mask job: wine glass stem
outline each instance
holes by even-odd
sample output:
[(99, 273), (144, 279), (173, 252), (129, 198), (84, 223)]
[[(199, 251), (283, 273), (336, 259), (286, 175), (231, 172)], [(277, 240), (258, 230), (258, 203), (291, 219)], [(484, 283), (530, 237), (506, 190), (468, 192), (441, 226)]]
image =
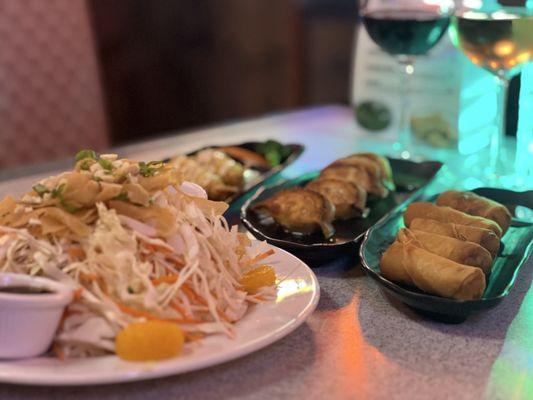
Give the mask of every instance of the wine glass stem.
[(410, 83), (411, 77), (414, 71), (413, 59), (409, 57), (403, 57), (398, 59), (401, 71), (400, 102), (400, 121), (397, 146), (398, 145), (400, 152), (400, 156), (403, 158), (409, 158), (412, 156), (411, 151), (412, 151), (411, 146), (410, 111)]
[(490, 142), (490, 158), (489, 162), (491, 173), (495, 175), (499, 175), (503, 172), (502, 165), (505, 161), (502, 158), (505, 149), (503, 149), (506, 126), (506, 109), (508, 94), (509, 81), (504, 77), (498, 76), (497, 79), (498, 84), (497, 101), (496, 123), (496, 127), (493, 131)]

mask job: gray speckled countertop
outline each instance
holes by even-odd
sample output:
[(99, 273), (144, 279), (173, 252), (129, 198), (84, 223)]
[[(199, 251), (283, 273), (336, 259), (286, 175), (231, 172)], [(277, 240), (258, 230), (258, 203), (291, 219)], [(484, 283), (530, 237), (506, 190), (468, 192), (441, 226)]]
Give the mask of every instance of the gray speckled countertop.
[[(276, 398), (403, 399), (533, 399), (533, 291), (531, 285), (533, 274), (533, 258), (529, 259), (522, 269), (509, 296), (493, 310), (470, 318), (462, 324), (450, 325), (427, 320), (401, 304), (383, 295), (376, 284), (364, 275), (355, 256), (335, 260), (315, 270), (321, 287), (321, 298), (317, 309), (307, 322), (289, 336), (260, 351), (228, 363), (188, 374), (142, 382), (104, 386), (65, 388), (24, 387), (4, 384), (0, 385), (0, 399), (160, 399), (272, 399)], [(308, 151), (284, 175), (291, 177), (321, 167), (327, 162), (358, 149), (378, 149), (384, 144), (359, 137), (353, 124), (351, 110), (343, 107), (326, 107), (292, 114), (276, 116), (207, 130), (193, 134), (127, 147), (125, 153), (145, 158), (158, 158), (169, 145), (185, 151), (208, 142), (224, 143), (271, 137), (305, 143)], [(17, 189), (17, 182), (0, 183), (0, 195)], [(442, 190), (443, 179), (433, 184), (431, 190)]]

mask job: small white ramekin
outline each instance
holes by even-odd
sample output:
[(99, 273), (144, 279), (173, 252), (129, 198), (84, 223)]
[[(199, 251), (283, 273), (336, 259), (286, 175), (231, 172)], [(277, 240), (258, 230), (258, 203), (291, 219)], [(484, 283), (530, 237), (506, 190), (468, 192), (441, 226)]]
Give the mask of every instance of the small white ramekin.
[(37, 356), (45, 352), (49, 349), (65, 308), (72, 301), (73, 295), (72, 287), (44, 278), (12, 273), (0, 273), (0, 287), (11, 286), (29, 286), (47, 289), (53, 293), (33, 294), (21, 294), (0, 292), (0, 358), (25, 358)]

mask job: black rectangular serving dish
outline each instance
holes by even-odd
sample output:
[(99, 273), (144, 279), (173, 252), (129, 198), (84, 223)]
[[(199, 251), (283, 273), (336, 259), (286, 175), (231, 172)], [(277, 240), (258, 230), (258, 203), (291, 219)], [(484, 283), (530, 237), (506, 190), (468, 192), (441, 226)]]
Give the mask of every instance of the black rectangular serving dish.
[[(475, 300), (455, 300), (425, 293), (415, 288), (397, 284), (381, 276), (379, 262), (381, 255), (394, 240), (399, 229), (403, 227), (403, 214), (409, 202), (400, 207), (377, 224), (366, 233), (360, 249), (360, 256), (363, 267), (371, 278), (376, 281), (384, 292), (401, 301), (422, 314), (434, 319), (444, 322), (458, 323), (463, 321), (470, 315), (492, 308), (502, 301), (509, 293), (516, 279), (518, 272), (533, 251), (533, 191), (517, 192), (502, 189), (486, 188), (480, 188), (472, 191), (503, 204), (511, 211), (513, 217), (510, 228), (503, 237), (500, 251), (495, 260), (487, 282), (487, 287), (481, 299)], [(425, 201), (435, 201), (435, 196)]]
[[(269, 168), (268, 169), (245, 166), (244, 177), (244, 186), (242, 192), (236, 194), (224, 200), (231, 205), (239, 199), (246, 193), (282, 171), (285, 168), (296, 160), (304, 151), (304, 146), (300, 144), (284, 144), (290, 151), (288, 156), (285, 157), (280, 164)], [(187, 154), (189, 156), (193, 155), (205, 149), (216, 149), (220, 147), (238, 147), (255, 152), (256, 146), (264, 142), (253, 141), (239, 144), (233, 144), (221, 146), (208, 146), (198, 149)], [(170, 161), (174, 156), (165, 158), (164, 161), (166, 162)], [(235, 159), (237, 161), (242, 163), (242, 161)]]
[(416, 162), (400, 159), (389, 159), (393, 173), (393, 178), (397, 189), (383, 199), (369, 199), (367, 206), (371, 210), (366, 218), (354, 218), (344, 221), (335, 221), (334, 225), (336, 233), (331, 239), (327, 240), (319, 232), (308, 235), (300, 235), (287, 232), (270, 218), (265, 218), (253, 210), (253, 205), (268, 198), (279, 191), (288, 188), (302, 186), (319, 175), (319, 172), (312, 172), (291, 180), (260, 189), (248, 199), (241, 209), (241, 220), (246, 228), (258, 239), (267, 241), (290, 252), (307, 261), (311, 259), (313, 266), (336, 255), (356, 252), (357, 245), (367, 230), (383, 218), (390, 212), (409, 199), (415, 199), (421, 195), (425, 187), (435, 176), (442, 167), (442, 163), (436, 161)]

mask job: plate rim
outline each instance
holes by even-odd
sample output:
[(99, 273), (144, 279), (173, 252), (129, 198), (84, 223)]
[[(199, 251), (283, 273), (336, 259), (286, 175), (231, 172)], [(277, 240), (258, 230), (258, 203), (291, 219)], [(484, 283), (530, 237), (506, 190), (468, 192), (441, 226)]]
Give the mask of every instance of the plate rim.
[[(230, 353), (216, 353), (199, 361), (182, 365), (164, 364), (158, 368), (126, 370), (113, 374), (100, 376), (92, 374), (88, 376), (83, 374), (66, 378), (58, 373), (53, 374), (43, 379), (18, 375), (13, 376), (8, 373), (0, 373), (0, 383), (47, 387), (70, 386), (90, 386), (114, 384), (148, 380), (179, 375), (226, 363), (250, 354), (267, 347), (287, 336), (306, 322), (316, 309), (320, 298), (320, 286), (316, 275), (310, 267), (303, 261), (289, 252), (267, 242), (267, 246), (273, 247), (277, 251), (299, 263), (301, 268), (303, 267), (312, 282), (315, 289), (311, 295), (310, 299), (292, 320), (260, 337), (247, 342), (241, 347)], [(31, 358), (20, 360), (0, 360), (0, 365), (12, 362), (21, 362), (31, 360)], [(101, 357), (113, 360), (119, 360), (115, 354)], [(133, 363), (132, 364), (152, 366), (154, 362)], [(254, 240), (257, 244), (262, 241)]]

